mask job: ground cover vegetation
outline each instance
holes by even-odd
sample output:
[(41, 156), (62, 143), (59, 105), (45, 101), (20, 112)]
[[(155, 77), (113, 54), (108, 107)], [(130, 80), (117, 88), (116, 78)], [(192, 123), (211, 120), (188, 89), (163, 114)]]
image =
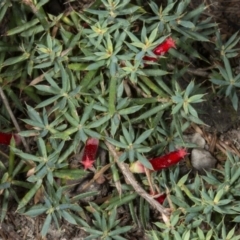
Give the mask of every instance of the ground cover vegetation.
[[(75, 1), (66, 2), (64, 11), (54, 15), (46, 7), (48, 0), (1, 0), (0, 5), (0, 93), (1, 97), (0, 116), (0, 143), (11, 146), (6, 153), (1, 152), (0, 169), (0, 221), (5, 222), (11, 201), (17, 205), (17, 213), (35, 218), (44, 216), (44, 223), (40, 231), (43, 237), (47, 235), (51, 222), (61, 229), (62, 221), (66, 221), (84, 230), (87, 234), (84, 239), (131, 239), (140, 230), (142, 239), (239, 239), (240, 205), (239, 189), (240, 183), (239, 155), (235, 152), (215, 150), (221, 160), (214, 169), (200, 173), (193, 171), (189, 163), (191, 151), (196, 145), (185, 140), (184, 135), (204, 127), (204, 122), (199, 118), (200, 110), (196, 107), (211, 96), (229, 98), (229, 106), (238, 111), (238, 90), (240, 86), (240, 74), (231, 65), (231, 60), (238, 56), (238, 32), (223, 40), (217, 24), (204, 14), (208, 6), (202, 4), (190, 9), (191, 0), (165, 1), (96, 0), (90, 7), (79, 10)], [(120, 208), (129, 213), (128, 219), (124, 225)], [(211, 49), (212, 53), (201, 53), (200, 48), (205, 44)], [(181, 165), (186, 165), (187, 171), (181, 171)]]

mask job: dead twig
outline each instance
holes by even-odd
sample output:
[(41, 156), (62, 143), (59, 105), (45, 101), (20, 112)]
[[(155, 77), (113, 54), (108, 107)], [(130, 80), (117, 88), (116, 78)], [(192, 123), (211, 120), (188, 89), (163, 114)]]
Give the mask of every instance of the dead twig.
[[(18, 133), (21, 132), (20, 126), (19, 125), (11, 109), (7, 99), (1, 87), (0, 88), (0, 95), (7, 110), (16, 129)], [(30, 149), (25, 139), (21, 136), (20, 135), (21, 139), (21, 140), (27, 152), (30, 152)]]
[(164, 208), (161, 204), (160, 204), (150, 195), (139, 185), (131, 171), (129, 169), (128, 165), (120, 162), (118, 161), (119, 157), (118, 154), (114, 148), (112, 144), (111, 144), (106, 140), (105, 139), (105, 143), (107, 147), (114, 159), (118, 166), (121, 170), (127, 182), (128, 181), (130, 183), (136, 192), (137, 193), (142, 197), (153, 207), (159, 211), (162, 215), (166, 217), (170, 215), (169, 209)]

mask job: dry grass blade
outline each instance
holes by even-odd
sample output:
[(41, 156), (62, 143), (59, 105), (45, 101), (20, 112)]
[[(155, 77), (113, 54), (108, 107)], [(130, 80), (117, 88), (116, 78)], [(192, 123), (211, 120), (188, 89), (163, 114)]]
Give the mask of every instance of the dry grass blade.
[(236, 147), (233, 144), (229, 145), (218, 139), (216, 133), (212, 134), (206, 132), (196, 125), (194, 124), (192, 124), (193, 129), (198, 133), (206, 140), (210, 147), (209, 150), (212, 154), (213, 153), (215, 148), (216, 148), (226, 155), (227, 155), (227, 152), (231, 152), (231, 153), (235, 154), (240, 157), (240, 153)]
[(37, 77), (30, 82), (29, 86), (33, 86), (43, 81), (44, 79), (44, 74), (41, 74), (41, 75)]

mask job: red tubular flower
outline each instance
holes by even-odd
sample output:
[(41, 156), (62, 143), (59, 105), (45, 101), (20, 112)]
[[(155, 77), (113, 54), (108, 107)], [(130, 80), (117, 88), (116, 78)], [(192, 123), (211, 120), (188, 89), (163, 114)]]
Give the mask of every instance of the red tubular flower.
[(151, 159), (150, 162), (155, 172), (156, 171), (161, 170), (167, 168), (176, 164), (183, 158), (187, 155), (187, 153), (185, 149), (179, 149), (163, 156)]
[(170, 37), (168, 38), (162, 43), (156, 47), (153, 51), (154, 54), (157, 55), (163, 55), (168, 52), (170, 48), (176, 48), (175, 41)]
[[(187, 153), (185, 149), (178, 149), (178, 150), (171, 152), (163, 156), (158, 157), (150, 159), (149, 161), (151, 164), (154, 172), (155, 171), (161, 170), (167, 168), (176, 164), (187, 155)], [(145, 172), (143, 164), (138, 161), (134, 163), (133, 163), (130, 168), (131, 171), (137, 173), (143, 173)]]
[(13, 134), (0, 132), (0, 144), (9, 145), (10, 145), (11, 138), (14, 137), (16, 145), (19, 145), (21, 143), (21, 139), (19, 135), (17, 134)]
[(163, 204), (164, 200), (165, 200), (167, 195), (165, 194), (167, 193), (160, 193), (162, 194), (158, 193), (154, 192), (156, 191), (152, 192), (151, 189), (149, 194), (154, 197), (155, 200), (161, 204)]
[(163, 204), (163, 203), (166, 198), (166, 194), (165, 193), (161, 195), (158, 197), (154, 199), (161, 204)]
[(164, 192), (163, 194), (155, 198), (154, 199), (161, 204), (163, 204), (163, 203), (166, 198), (166, 194)]
[[(175, 41), (170, 37), (168, 38), (162, 43), (157, 46), (153, 51), (154, 54), (158, 56), (164, 55), (164, 54), (168, 52), (170, 48), (176, 48)], [(158, 59), (154, 57), (146, 56), (145, 57), (144, 55), (143, 60), (153, 62), (157, 62)]]
[(98, 149), (99, 141), (98, 139), (94, 138), (89, 138), (86, 143), (84, 150), (83, 155), (81, 162), (83, 165), (85, 170), (90, 168), (92, 167), (95, 160), (96, 154)]

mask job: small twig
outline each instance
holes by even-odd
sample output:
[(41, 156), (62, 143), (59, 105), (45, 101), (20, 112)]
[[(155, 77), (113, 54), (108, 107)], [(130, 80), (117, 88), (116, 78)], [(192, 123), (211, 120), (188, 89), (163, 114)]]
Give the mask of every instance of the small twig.
[(160, 204), (150, 195), (139, 185), (131, 171), (129, 169), (128, 165), (123, 163), (119, 162), (119, 158), (118, 154), (114, 148), (112, 144), (111, 144), (106, 140), (105, 139), (105, 143), (114, 159), (118, 166), (121, 170), (125, 178), (132, 186), (136, 192), (137, 193), (142, 197), (153, 207), (158, 210), (161, 214), (165, 216), (169, 216), (169, 210), (165, 208)]
[(147, 168), (144, 168), (145, 170), (146, 175), (150, 188), (151, 193), (154, 194), (155, 192), (155, 188), (154, 188), (152, 179), (151, 174), (151, 170)]
[(43, 81), (44, 79), (44, 74), (50, 72), (48, 71), (44, 73), (34, 79), (30, 82), (29, 86), (33, 86)]
[(239, 151), (235, 148), (229, 146), (222, 141), (219, 140), (216, 145), (218, 149), (225, 149), (223, 150), (226, 155), (227, 155), (227, 152), (230, 152), (237, 155), (239, 158), (240, 156), (240, 155)]
[[(7, 99), (1, 87), (0, 88), (0, 95), (7, 110), (16, 129), (18, 133), (22, 131), (21, 130), (19, 125), (11, 109)], [(21, 139), (21, 140), (27, 152), (30, 152), (30, 150), (28, 145), (25, 139), (21, 136), (20, 135)]]

